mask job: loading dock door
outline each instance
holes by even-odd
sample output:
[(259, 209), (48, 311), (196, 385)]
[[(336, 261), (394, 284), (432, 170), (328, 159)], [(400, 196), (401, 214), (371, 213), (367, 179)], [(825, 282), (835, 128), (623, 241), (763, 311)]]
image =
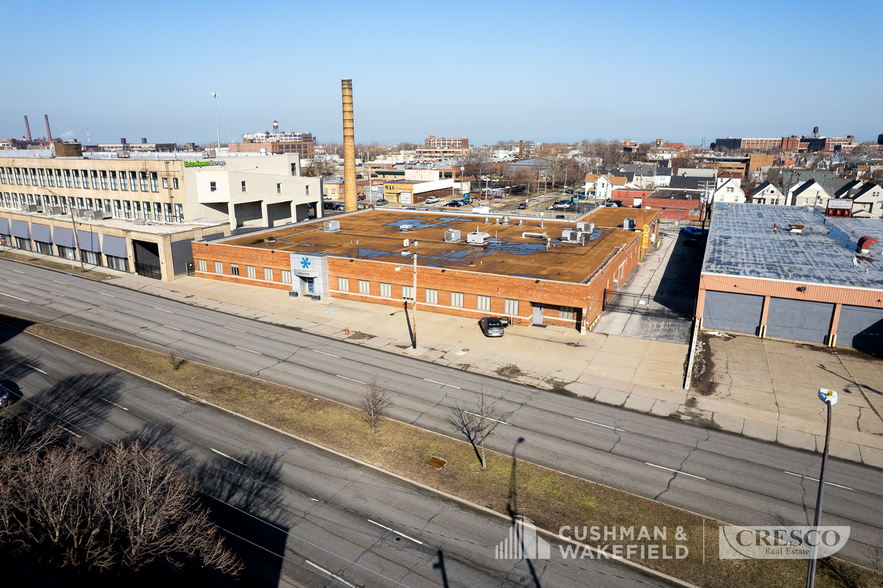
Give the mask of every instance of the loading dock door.
[(883, 354), (883, 309), (872, 308), (843, 305), (838, 323), (837, 338), (837, 346), (851, 347), (869, 354)]
[(538, 303), (533, 303), (533, 317), (532, 324), (536, 325), (540, 325), (544, 324), (543, 321), (543, 305)]
[(764, 298), (760, 296), (713, 291), (706, 291), (702, 325), (702, 329), (712, 329), (756, 335), (761, 318)]
[(158, 244), (142, 241), (132, 240), (135, 262), (135, 269), (137, 274), (155, 279), (162, 279), (159, 255), (159, 249)]
[(777, 298), (771, 298), (767, 321), (767, 329), (766, 334), (771, 337), (821, 344), (827, 343), (827, 336), (830, 330), (834, 309), (834, 304)]

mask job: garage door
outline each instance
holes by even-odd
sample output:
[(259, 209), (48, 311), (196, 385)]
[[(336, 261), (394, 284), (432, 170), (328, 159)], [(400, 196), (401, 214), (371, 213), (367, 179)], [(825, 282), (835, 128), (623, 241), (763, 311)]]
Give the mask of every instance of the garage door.
[(776, 298), (772, 298), (767, 318), (767, 336), (792, 340), (822, 344), (826, 343), (833, 316), (834, 305), (830, 303), (814, 302)]
[(855, 348), (866, 353), (877, 354), (883, 353), (883, 309), (879, 309), (862, 307), (843, 305), (838, 323), (837, 338), (837, 345)]
[(761, 318), (764, 298), (760, 296), (711, 291), (706, 291), (702, 328), (752, 334), (756, 334)]

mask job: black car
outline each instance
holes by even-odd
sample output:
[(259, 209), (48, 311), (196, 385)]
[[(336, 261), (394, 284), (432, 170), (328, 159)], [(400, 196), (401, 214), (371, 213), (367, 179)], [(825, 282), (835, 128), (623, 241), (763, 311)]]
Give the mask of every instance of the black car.
[(451, 207), (461, 207), (464, 205), (462, 201), (458, 200), (452, 200), (445, 204), (444, 206)]
[(498, 318), (492, 317), (483, 317), (478, 322), (483, 334), (487, 337), (502, 337), (504, 333), (504, 327), (502, 323)]
[(527, 204), (523, 202), (521, 203), (519, 203), (517, 208), (520, 210), (523, 210), (527, 208)]
[(380, 199), (375, 202), (375, 206), (383, 206), (389, 203), (388, 200), (384, 199)]

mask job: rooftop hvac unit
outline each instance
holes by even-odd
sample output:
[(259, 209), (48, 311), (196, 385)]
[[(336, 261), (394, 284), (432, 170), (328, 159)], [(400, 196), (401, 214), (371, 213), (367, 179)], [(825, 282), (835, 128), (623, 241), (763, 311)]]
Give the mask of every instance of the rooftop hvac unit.
[(62, 208), (60, 207), (50, 207), (49, 212), (49, 214), (54, 215), (59, 215), (63, 214)]
[(340, 228), (340, 222), (335, 220), (330, 221), (325, 221), (323, 224), (324, 231), (329, 232), (338, 231)]
[(576, 227), (578, 231), (585, 231), (585, 226), (587, 223), (583, 221), (582, 222), (578, 222), (576, 223)]
[(413, 229), (413, 225), (407, 224), (403, 224), (399, 226), (400, 231), (403, 232), (409, 232)]
[(28, 204), (24, 206), (23, 210), (27, 212), (41, 212), (42, 210), (41, 206)]
[(75, 209), (74, 212), (76, 217), (81, 218), (86, 218), (90, 217), (91, 211), (87, 209)]
[(622, 228), (628, 230), (632, 230), (635, 228), (636, 224), (636, 220), (634, 219), (624, 219)]
[(135, 225), (140, 225), (142, 226), (147, 224), (145, 219), (141, 218), (137, 218), (133, 221)]
[(447, 243), (455, 243), (461, 241), (461, 231), (453, 229), (447, 229), (444, 234), (444, 241)]
[(467, 234), (467, 243), (475, 245), (483, 245), (487, 244), (487, 240), (490, 236), (489, 233), (482, 232), (476, 231)]

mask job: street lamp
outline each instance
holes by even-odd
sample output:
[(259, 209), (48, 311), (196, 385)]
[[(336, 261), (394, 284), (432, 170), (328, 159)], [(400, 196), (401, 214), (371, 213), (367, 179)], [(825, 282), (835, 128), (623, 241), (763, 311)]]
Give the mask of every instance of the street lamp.
[(461, 175), (461, 188), (460, 186), (461, 192), (461, 197), (462, 197), (464, 185), (464, 177), (465, 167), (461, 165), (460, 167)]
[(417, 320), (417, 254), (413, 253), (413, 288), (412, 292), (413, 298), (412, 297), (413, 307), (413, 319), (412, 342), (412, 346), (415, 350), (417, 347), (417, 329), (416, 324)]
[[(73, 229), (74, 241), (74, 248), (81, 265), (81, 273), (85, 273), (85, 269), (82, 257), (82, 253), (79, 247), (79, 242), (74, 213), (74, 208), (71, 204), (70, 211)], [(66, 201), (66, 197), (57, 194), (50, 190), (46, 189), (46, 191), (53, 195), (62, 199), (62, 201)]]
[(820, 389), (818, 392), (819, 399), (827, 405), (827, 418), (825, 442), (822, 459), (813, 528), (816, 537), (816, 541), (812, 543), (806, 583), (806, 588), (812, 588), (815, 578), (819, 531), (823, 501), (823, 493), (825, 482), (825, 476), (826, 466), (829, 450), (829, 446), (832, 421), (832, 407), (837, 401), (837, 391), (825, 389)]

